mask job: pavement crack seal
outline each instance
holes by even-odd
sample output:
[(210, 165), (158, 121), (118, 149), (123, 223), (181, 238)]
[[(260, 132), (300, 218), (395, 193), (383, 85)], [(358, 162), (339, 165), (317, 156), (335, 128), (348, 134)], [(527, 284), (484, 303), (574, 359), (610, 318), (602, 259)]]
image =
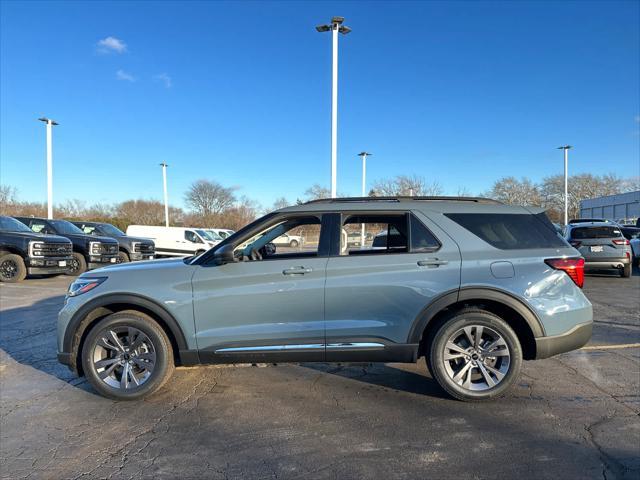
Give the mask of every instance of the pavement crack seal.
[(615, 418), (615, 412), (614, 415), (603, 417), (591, 424), (584, 427), (587, 434), (586, 438), (591, 445), (597, 450), (601, 461), (603, 465), (602, 475), (605, 480), (607, 479), (606, 471), (608, 470), (614, 474), (615, 478), (623, 478), (630, 470), (624, 466), (611, 456), (607, 454), (595, 439), (592, 429)]
[[(112, 458), (122, 454), (120, 464), (115, 471), (105, 478), (110, 478), (121, 471), (125, 467), (130, 456), (134, 456), (138, 454), (151, 444), (156, 437), (153, 437), (141, 448), (133, 454), (128, 453), (128, 448), (135, 443), (142, 437), (150, 433), (154, 433), (161, 423), (165, 421), (184, 405), (193, 399), (196, 395), (200, 386), (208, 379), (205, 377), (200, 380), (189, 394), (170, 408), (153, 422), (151, 426), (146, 429), (121, 446), (116, 451), (110, 452), (106, 451), (107, 455), (96, 467), (87, 472), (83, 472), (73, 478), (73, 480), (77, 480), (86, 476), (91, 477)], [(122, 403), (115, 402), (115, 405), (122, 407)]]

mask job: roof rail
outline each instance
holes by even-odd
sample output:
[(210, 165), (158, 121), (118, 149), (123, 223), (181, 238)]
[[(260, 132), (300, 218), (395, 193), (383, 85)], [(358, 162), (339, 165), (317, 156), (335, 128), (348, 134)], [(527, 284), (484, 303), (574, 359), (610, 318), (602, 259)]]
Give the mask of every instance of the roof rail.
[(358, 202), (400, 202), (423, 201), (455, 201), (470, 202), (490, 204), (504, 204), (497, 200), (479, 197), (438, 196), (386, 196), (384, 197), (348, 197), (338, 198), (318, 199), (305, 202), (304, 204), (325, 203)]

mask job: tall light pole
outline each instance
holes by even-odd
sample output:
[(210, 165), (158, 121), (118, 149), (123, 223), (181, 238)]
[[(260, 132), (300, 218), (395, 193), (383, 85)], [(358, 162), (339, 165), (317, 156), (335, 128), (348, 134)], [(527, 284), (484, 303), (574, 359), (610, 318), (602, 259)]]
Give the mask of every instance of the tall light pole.
[[(367, 156), (371, 156), (373, 154), (363, 151), (357, 155), (362, 158), (362, 197), (366, 197), (366, 160)], [(365, 225), (366, 224), (362, 223), (361, 228), (361, 247), (363, 247), (365, 242)]]
[(352, 30), (348, 27), (341, 24), (344, 22), (344, 17), (334, 16), (329, 24), (316, 26), (316, 31), (321, 32), (332, 31), (332, 44), (333, 48), (332, 52), (332, 126), (331, 131), (332, 135), (331, 146), (331, 198), (337, 197), (337, 110), (338, 88), (338, 32), (345, 35)]
[(162, 166), (163, 178), (164, 201), (165, 217), (165, 221), (166, 227), (169, 227), (169, 209), (168, 202), (167, 181), (166, 168), (169, 166), (163, 161), (160, 165)]
[(38, 120), (46, 123), (46, 144), (47, 166), (47, 213), (48, 219), (53, 219), (53, 204), (52, 181), (52, 126), (59, 124), (51, 119), (44, 117), (38, 119)]
[(564, 150), (564, 224), (567, 225), (568, 223), (568, 150), (572, 148), (571, 144), (558, 147), (558, 149)]

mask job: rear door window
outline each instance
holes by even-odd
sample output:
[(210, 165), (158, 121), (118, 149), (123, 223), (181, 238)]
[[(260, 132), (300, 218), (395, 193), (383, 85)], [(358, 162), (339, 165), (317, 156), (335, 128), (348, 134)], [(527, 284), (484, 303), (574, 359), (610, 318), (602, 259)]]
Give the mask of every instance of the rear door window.
[(507, 250), (520, 249), (555, 248), (568, 247), (567, 242), (559, 236), (555, 229), (544, 213), (538, 214), (525, 214), (451, 213), (445, 215), (452, 220), (494, 247)]
[(612, 238), (619, 238), (622, 234), (620, 229), (612, 226), (594, 226), (592, 227), (579, 227), (571, 230), (571, 238), (576, 240), (585, 239)]
[(418, 218), (411, 214), (410, 220), (411, 234), (410, 232), (411, 242), (411, 252), (427, 252), (434, 251), (440, 248), (441, 244), (437, 239)]

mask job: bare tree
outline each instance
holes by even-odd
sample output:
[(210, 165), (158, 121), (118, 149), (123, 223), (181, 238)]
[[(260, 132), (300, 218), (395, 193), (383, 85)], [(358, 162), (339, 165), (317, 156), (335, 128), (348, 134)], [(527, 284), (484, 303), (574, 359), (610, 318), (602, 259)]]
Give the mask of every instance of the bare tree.
[(7, 185), (0, 185), (0, 212), (8, 212), (9, 208), (13, 206), (17, 201), (17, 191), (14, 187)]
[(272, 210), (277, 210), (288, 207), (288, 206), (293, 205), (284, 197), (280, 197), (275, 200), (275, 201), (272, 207)]
[(443, 189), (441, 185), (437, 180), (427, 183), (423, 177), (415, 175), (408, 176), (406, 175), (401, 175), (390, 179), (379, 180), (375, 182), (371, 191), (372, 196), (438, 196), (443, 194)]
[(307, 201), (330, 198), (331, 196), (331, 192), (329, 188), (323, 187), (318, 184), (314, 184), (305, 191), (304, 193)]
[(215, 181), (199, 180), (191, 184), (185, 196), (185, 200), (190, 207), (197, 213), (203, 216), (207, 216), (213, 214), (219, 214), (233, 205), (236, 200), (234, 193), (234, 189), (225, 187)]
[[(115, 206), (116, 217), (122, 219), (125, 224), (164, 225), (164, 205), (160, 201), (154, 200), (143, 200), (142, 199), (125, 201)], [(169, 213), (172, 224), (178, 224), (183, 222), (184, 213), (181, 209), (170, 206)]]
[(472, 197), (473, 195), (469, 189), (467, 187), (461, 186), (462, 187), (458, 187), (456, 196), (461, 197)]
[(506, 204), (517, 205), (540, 206), (542, 201), (538, 187), (528, 178), (523, 178), (519, 180), (514, 177), (504, 177), (494, 182), (492, 189), (486, 194), (491, 198), (498, 200)]

